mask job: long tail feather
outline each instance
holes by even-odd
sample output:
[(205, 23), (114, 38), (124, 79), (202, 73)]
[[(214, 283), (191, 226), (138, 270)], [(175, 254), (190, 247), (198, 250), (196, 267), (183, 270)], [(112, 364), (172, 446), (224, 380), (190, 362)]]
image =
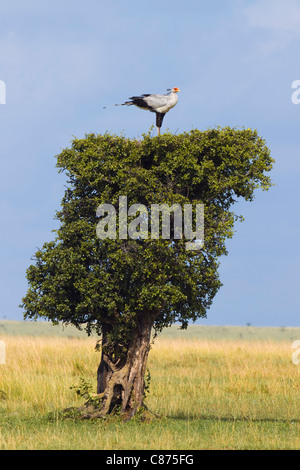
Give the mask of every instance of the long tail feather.
[(107, 107), (114, 106), (122, 106), (126, 105), (128, 106), (134, 104), (130, 101), (128, 101), (124, 103), (111, 105), (103, 106), (102, 109), (106, 109)]

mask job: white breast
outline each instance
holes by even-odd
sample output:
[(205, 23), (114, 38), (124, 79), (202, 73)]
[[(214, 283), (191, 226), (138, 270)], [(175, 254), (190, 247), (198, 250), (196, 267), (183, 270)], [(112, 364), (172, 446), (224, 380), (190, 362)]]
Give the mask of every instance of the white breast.
[(156, 111), (161, 113), (165, 113), (167, 112), (177, 104), (178, 100), (177, 94), (175, 93), (171, 93), (170, 95), (165, 98), (167, 98), (166, 103), (162, 106), (156, 108)]

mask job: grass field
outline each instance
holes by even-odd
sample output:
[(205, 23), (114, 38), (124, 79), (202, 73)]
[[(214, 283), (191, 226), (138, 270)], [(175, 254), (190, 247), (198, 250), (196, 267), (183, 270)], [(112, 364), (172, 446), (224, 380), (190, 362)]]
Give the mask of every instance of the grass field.
[(94, 349), (96, 338), (89, 338), (69, 327), (65, 330), (43, 323), (0, 322), (0, 340), (5, 341), (6, 363), (0, 366), (0, 449), (87, 449), (132, 450), (154, 449), (181, 450), (206, 449), (300, 449), (300, 409), (299, 402), (300, 380), (300, 367), (292, 363), (291, 341), (300, 338), (300, 329), (291, 328), (215, 327), (192, 326), (185, 332), (173, 327), (157, 338), (149, 356), (148, 367), (151, 375), (150, 392), (146, 404), (159, 417), (144, 423), (137, 418), (127, 422), (122, 422), (116, 418), (104, 421), (83, 421), (62, 418), (59, 412), (65, 408), (82, 405), (82, 401), (70, 387), (79, 384), (80, 376), (96, 387), (95, 377), (100, 357)]

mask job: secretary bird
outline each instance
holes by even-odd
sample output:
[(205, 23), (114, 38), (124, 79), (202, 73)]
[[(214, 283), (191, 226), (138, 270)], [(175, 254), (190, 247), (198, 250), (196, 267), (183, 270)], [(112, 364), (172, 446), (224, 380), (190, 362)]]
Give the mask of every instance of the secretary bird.
[(160, 131), (165, 114), (177, 104), (178, 100), (177, 93), (181, 90), (174, 86), (172, 89), (168, 89), (169, 93), (164, 95), (154, 94), (144, 94), (140, 96), (134, 96), (129, 98), (129, 100), (121, 104), (115, 106), (121, 106), (128, 105), (126, 106), (134, 105), (141, 109), (148, 110), (152, 112), (156, 113), (156, 124), (158, 135), (160, 135)]

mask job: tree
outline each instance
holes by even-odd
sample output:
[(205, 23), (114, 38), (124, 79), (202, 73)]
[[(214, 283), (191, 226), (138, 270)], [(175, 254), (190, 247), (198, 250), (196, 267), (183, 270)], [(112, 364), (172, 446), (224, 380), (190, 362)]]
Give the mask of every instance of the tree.
[[(45, 318), (55, 323), (72, 324), (90, 333), (95, 330), (102, 338), (102, 353), (97, 375), (97, 392), (100, 404), (96, 412), (100, 416), (110, 413), (116, 405), (129, 418), (143, 405), (146, 365), (151, 339), (151, 332), (157, 333), (176, 322), (184, 329), (198, 318), (204, 317), (221, 285), (218, 270), (220, 256), (227, 254), (225, 241), (233, 235), (234, 222), (240, 218), (231, 210), (238, 197), (252, 202), (256, 188), (269, 189), (271, 182), (266, 172), (270, 171), (273, 161), (264, 140), (258, 136), (257, 131), (249, 129), (238, 130), (227, 127), (203, 131), (195, 130), (175, 136), (169, 133), (153, 138), (148, 134), (140, 141), (119, 136), (90, 134), (81, 139), (74, 139), (70, 148), (63, 150), (57, 158), (58, 171), (67, 173), (68, 183), (57, 218), (61, 222), (54, 241), (46, 243), (35, 254), (35, 263), (27, 269), (28, 291), (22, 302), (25, 319)], [(138, 235), (134, 238), (100, 239), (95, 232), (100, 219), (95, 212), (101, 203), (111, 204), (117, 208), (120, 196), (127, 196), (128, 206), (141, 203), (148, 209), (153, 204), (192, 204), (194, 213), (197, 204), (205, 204), (205, 241), (202, 250), (186, 250), (186, 238), (177, 239), (171, 230), (170, 239), (149, 239)], [(117, 219), (116, 224), (117, 233), (121, 223)]]

